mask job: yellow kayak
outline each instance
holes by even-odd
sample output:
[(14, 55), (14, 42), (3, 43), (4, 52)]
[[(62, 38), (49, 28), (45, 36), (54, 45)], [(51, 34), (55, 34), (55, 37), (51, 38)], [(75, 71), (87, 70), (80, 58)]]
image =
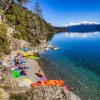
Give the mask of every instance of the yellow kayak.
[(18, 52), (18, 54), (20, 54), (26, 57), (29, 56), (31, 57), (35, 55), (32, 53), (29, 54), (25, 52)]
[(28, 53), (24, 52), (18, 52), (18, 54), (20, 54), (26, 57), (28, 56)]
[(28, 56), (35, 56), (33, 55), (35, 54), (32, 53), (28, 54)]

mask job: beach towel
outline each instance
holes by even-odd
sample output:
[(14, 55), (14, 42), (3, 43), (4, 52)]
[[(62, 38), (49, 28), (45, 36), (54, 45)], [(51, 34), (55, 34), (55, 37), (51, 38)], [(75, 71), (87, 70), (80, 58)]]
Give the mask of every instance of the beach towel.
[[(27, 65), (24, 63), (20, 64), (24, 67)], [(15, 65), (11, 66), (14, 68), (17, 68), (17, 66)]]
[(42, 81), (46, 81), (47, 80), (46, 77), (40, 77), (41, 82)]
[(19, 74), (19, 76), (25, 76), (27, 75)]
[(17, 66), (15, 65), (13, 65), (12, 68), (17, 68)]
[[(15, 70), (16, 70), (18, 71), (23, 69), (19, 68), (15, 68)], [(27, 70), (30, 68), (28, 67), (23, 67)]]
[(13, 75), (13, 78), (19, 78), (19, 72), (15, 70), (12, 71)]
[(25, 47), (22, 48), (23, 51), (27, 51), (29, 49)]
[[(20, 64), (25, 65), (27, 63), (25, 62), (20, 62)], [(15, 61), (14, 64), (15, 65), (16, 65)]]
[(21, 55), (17, 57), (21, 58), (23, 59), (25, 58)]
[[(20, 63), (25, 63), (27, 62), (23, 60), (19, 60)], [(15, 63), (15, 60), (13, 60), (11, 61)]]

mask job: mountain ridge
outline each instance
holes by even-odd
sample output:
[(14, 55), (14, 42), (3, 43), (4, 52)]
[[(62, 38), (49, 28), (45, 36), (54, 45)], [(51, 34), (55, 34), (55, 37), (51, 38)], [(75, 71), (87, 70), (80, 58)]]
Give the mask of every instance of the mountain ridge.
[(75, 23), (71, 23), (66, 26), (67, 29), (68, 27), (68, 31), (71, 32), (93, 32), (100, 31), (100, 24), (94, 22), (90, 22), (84, 21), (83, 22)]

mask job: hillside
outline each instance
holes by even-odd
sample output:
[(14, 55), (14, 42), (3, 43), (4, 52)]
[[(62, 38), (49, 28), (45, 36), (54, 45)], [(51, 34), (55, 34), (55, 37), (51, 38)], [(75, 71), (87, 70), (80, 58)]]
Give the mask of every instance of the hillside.
[[(6, 34), (8, 38), (6, 38), (6, 40), (7, 42), (5, 46), (7, 46), (5, 50), (5, 52), (9, 53), (10, 51), (10, 49), (18, 49), (24, 46), (26, 46), (25, 43), (32, 46), (31, 47), (31, 48), (35, 47), (39, 49), (43, 48), (44, 45), (48, 43), (46, 41), (48, 41), (52, 34), (56, 32), (66, 31), (67, 30), (63, 27), (54, 27), (49, 23), (48, 23), (41, 17), (30, 11), (26, 8), (22, 6), (20, 6), (14, 2), (13, 2), (9, 10), (4, 14), (3, 13), (4, 7), (5, 6), (0, 4), (1, 9), (0, 14), (1, 16), (2, 14), (2, 25), (3, 25), (5, 29), (3, 29), (1, 33), (8, 33)], [(2, 37), (2, 34), (0, 34), (0, 37)], [(45, 44), (42, 45), (42, 43), (43, 43), (45, 42)], [(1, 24), (0, 27), (2, 28)], [(28, 48), (30, 48), (29, 45)], [(9, 50), (7, 49), (8, 47), (9, 49)], [(10, 38), (9, 36), (10, 33)], [(41, 46), (40, 48), (38, 47)], [(20, 43), (21, 41), (21, 45)], [(3, 48), (5, 48), (4, 46)], [(24, 45), (23, 44), (24, 42)]]
[[(42, 86), (34, 88), (32, 88), (30, 87), (30, 83), (26, 84), (28, 82), (24, 82), (24, 81), (23, 77), (30, 80), (33, 83), (40, 81), (40, 78), (36, 76), (36, 71), (37, 73), (40, 68), (39, 65), (37, 61), (26, 57), (22, 57), (22, 59), (19, 58), (19, 59), (24, 61), (25, 63), (25, 67), (28, 66), (29, 66), (27, 72), (28, 74), (25, 76), (21, 77), (21, 76), (14, 79), (14, 75), (13, 71), (16, 71), (16, 68), (14, 68), (14, 64), (17, 67), (13, 61), (19, 50), (20, 52), (23, 46), (28, 48), (28, 53), (38, 53), (44, 50), (45, 51), (48, 45), (47, 41), (53, 33), (54, 33), (59, 30), (61, 30), (61, 28), (55, 29), (57, 28), (54, 28), (42, 18), (33, 13), (26, 8), (19, 5), (13, 2), (13, 3), (10, 8), (6, 13), (3, 12), (4, 8), (4, 5), (1, 5), (1, 0), (0, 3), (0, 100), (44, 100), (49, 100), (53, 99), (58, 100), (58, 99), (69, 100), (80, 100), (80, 98), (71, 92), (66, 89), (66, 87), (54, 86)], [(20, 73), (21, 69), (17, 72)]]
[[(19, 41), (29, 42), (29, 45), (35, 46), (39, 44), (43, 44), (40, 42), (45, 41), (45, 43), (48, 37), (50, 33), (51, 34), (55, 32), (55, 29), (48, 23), (42, 18), (33, 13), (26, 8), (18, 5), (19, 4), (17, 4), (13, 2), (13, 3), (7, 13), (3, 15), (2, 19), (0, 15), (0, 19), (0, 44), (1, 42), (0, 47), (3, 49), (1, 50), (0, 48), (0, 51), (6, 53), (6, 50), (8, 53), (8, 47), (10, 50), (9, 46), (12, 47), (9, 45), (13, 45), (14, 46), (18, 41), (21, 42)], [(1, 9), (0, 14), (1, 16), (3, 13), (3, 8), (4, 7), (0, 6), (2, 10)], [(20, 44), (19, 42), (19, 46), (20, 48)], [(14, 48), (13, 46), (11, 49)], [(10, 33), (10, 38), (9, 36)]]
[[(30, 11), (23, 7), (19, 7), (15, 2), (7, 13), (6, 16), (7, 20), (7, 24), (8, 23), (15, 27), (15, 30), (20, 32), (20, 35), (17, 31), (14, 36), (15, 37), (19, 39), (21, 38), (27, 41), (32, 42), (34, 43), (36, 40), (39, 40), (39, 38), (42, 38), (43, 40), (42, 36), (40, 36), (40, 34), (44, 36), (48, 35), (50, 32), (54, 32), (54, 30), (50, 24), (49, 24), (43, 19), (38, 16), (37, 16)], [(34, 42), (32, 40), (34, 39)]]

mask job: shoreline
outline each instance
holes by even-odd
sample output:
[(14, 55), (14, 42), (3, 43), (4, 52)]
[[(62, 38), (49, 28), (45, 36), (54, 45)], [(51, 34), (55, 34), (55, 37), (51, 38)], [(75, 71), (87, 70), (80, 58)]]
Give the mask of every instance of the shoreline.
[[(19, 93), (23, 92), (24, 94), (27, 90), (31, 89), (30, 84), (32, 83), (28, 84), (30, 83), (26, 84), (24, 81), (24, 84), (22, 80), (26, 78), (26, 79), (30, 79), (32, 82), (33, 83), (34, 82), (41, 81), (40, 78), (34, 73), (37, 73), (39, 70), (40, 68), (42, 70), (46, 78), (47, 78), (42, 67), (38, 65), (41, 65), (38, 63), (40, 62), (33, 59), (28, 58), (24, 58), (24, 59), (26, 62), (26, 66), (30, 67), (28, 68), (30, 69), (26, 71), (28, 71), (28, 75), (27, 76), (23, 76), (16, 79), (13, 79), (15, 83), (17, 86), (15, 87), (19, 87), (18, 91), (19, 90), (21, 91), (17, 93)], [(12, 61), (16, 55), (18, 51), (12, 51), (10, 55), (5, 55), (3, 61), (7, 62), (7, 65), (10, 69), (12, 66)], [(67, 97), (72, 99), (70, 100), (81, 100), (79, 97), (70, 91), (68, 90), (66, 90), (66, 86), (60, 87), (56, 86), (57, 88), (62, 89), (63, 89), (66, 96), (69, 96)], [(37, 89), (44, 88), (49, 88), (47, 89), (51, 88), (50, 89), (54, 87), (47, 86), (45, 87), (43, 86)], [(24, 89), (20, 90), (20, 89), (24, 87)], [(16, 93), (15, 90), (14, 92)], [(25, 88), (26, 87), (28, 88)]]
[[(39, 65), (39, 62), (33, 59), (27, 58), (24, 57), (23, 60), (26, 61), (26, 67), (30, 67), (28, 68), (30, 69), (26, 70), (28, 75), (26, 76), (22, 76), (18, 78), (21, 79), (27, 78), (31, 80), (32, 82), (36, 82), (41, 80), (40, 79), (35, 73), (36, 73), (41, 69), (43, 71), (42, 69)], [(7, 63), (7, 67), (11, 67), (10, 68), (13, 66), (13, 62), (12, 61), (17, 54), (18, 51), (11, 51), (11, 54), (10, 55), (6, 55), (3, 57), (3, 61)], [(43, 72), (44, 75), (46, 74)], [(46, 77), (47, 76), (45, 76), (45, 77)]]

